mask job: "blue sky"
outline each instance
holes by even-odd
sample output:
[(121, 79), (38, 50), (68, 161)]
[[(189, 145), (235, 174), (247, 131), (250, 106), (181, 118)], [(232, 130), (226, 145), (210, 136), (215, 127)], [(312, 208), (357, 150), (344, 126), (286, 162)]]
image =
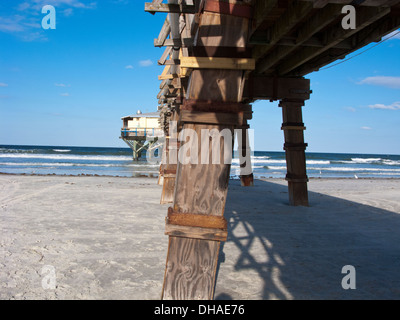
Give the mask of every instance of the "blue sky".
[[(156, 111), (159, 81), (157, 77), (162, 71), (162, 67), (156, 64), (164, 49), (153, 48), (153, 39), (157, 37), (166, 15), (144, 13), (144, 0), (104, 0), (33, 0), (29, 1), (1, 0), (0, 8), (0, 144), (126, 147), (124, 143), (118, 139), (122, 116), (134, 113), (139, 109), (145, 112)], [(400, 34), (343, 64), (309, 75), (313, 93), (303, 110), (306, 125), (305, 140), (309, 145), (308, 152), (371, 153), (400, 154)], [(250, 123), (255, 132), (255, 150), (282, 151), (283, 139), (281, 111), (277, 104), (266, 101), (259, 101), (254, 104), (254, 118)], [(41, 7), (48, 4), (55, 6), (57, 14), (56, 30), (43, 30), (40, 23), (45, 15), (41, 13)]]

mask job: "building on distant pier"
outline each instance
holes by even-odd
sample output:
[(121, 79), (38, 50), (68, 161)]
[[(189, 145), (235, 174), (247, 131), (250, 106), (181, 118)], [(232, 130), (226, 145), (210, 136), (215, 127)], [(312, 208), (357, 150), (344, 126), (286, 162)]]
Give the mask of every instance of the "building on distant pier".
[(161, 144), (159, 140), (164, 137), (164, 131), (161, 129), (159, 120), (160, 118), (160, 113), (158, 112), (143, 113), (139, 111), (134, 115), (127, 116), (121, 118), (123, 122), (123, 126), (121, 130), (121, 134), (120, 138), (133, 150), (133, 158), (135, 161), (139, 159), (143, 150), (151, 151), (159, 147)]

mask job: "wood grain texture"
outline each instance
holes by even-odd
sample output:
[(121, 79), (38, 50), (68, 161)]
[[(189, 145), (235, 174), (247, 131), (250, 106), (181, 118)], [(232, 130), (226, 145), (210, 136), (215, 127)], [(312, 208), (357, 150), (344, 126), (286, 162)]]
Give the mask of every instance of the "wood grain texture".
[(176, 237), (169, 237), (169, 248), (168, 252), (162, 297), (163, 300), (212, 300), (214, 295), (215, 278), (220, 242)]
[[(201, 152), (208, 148), (210, 151), (208, 155), (208, 162), (211, 164), (183, 164), (180, 162), (177, 169), (177, 181), (180, 181), (176, 185), (174, 201), (174, 211), (181, 213), (191, 213), (222, 216), (224, 212), (225, 204), (227, 196), (230, 168), (230, 164), (224, 164), (225, 154), (223, 146), (232, 146), (232, 140), (225, 142), (224, 138), (215, 137), (211, 139), (202, 139), (203, 130), (209, 130), (210, 133), (213, 130), (220, 132), (225, 129), (232, 131), (234, 127), (228, 127), (219, 125), (185, 124), (183, 129), (190, 129), (197, 133), (197, 142), (193, 139), (185, 143), (197, 145), (197, 158), (200, 162), (205, 153)], [(213, 155), (220, 158), (220, 164), (213, 164)], [(220, 148), (213, 147), (213, 143), (217, 143), (219, 138)], [(188, 150), (195, 150), (188, 145)], [(202, 142), (208, 144), (208, 146), (202, 145)]]
[(201, 23), (198, 30), (198, 41), (195, 45), (202, 46), (211, 46), (234, 47), (246, 47), (246, 44), (249, 26), (248, 19), (243, 19), (232, 16), (216, 14), (216, 13), (205, 12), (201, 17)]
[(171, 236), (187, 238), (196, 239), (206, 240), (219, 241), (226, 241), (227, 237), (227, 230), (216, 229), (212, 228), (191, 227), (185, 226), (180, 226), (169, 224), (167, 222), (165, 229), (165, 234)]
[(167, 223), (174, 225), (194, 227), (219, 229), (226, 230), (227, 228), (227, 223), (226, 219), (221, 216), (215, 216), (196, 214), (184, 213), (186, 214), (178, 213), (174, 213), (171, 207), (167, 217)]
[[(192, 151), (200, 162), (194, 163), (178, 163), (174, 200), (173, 211), (180, 214), (192, 214), (223, 217), (227, 195), (231, 160), (231, 151), (233, 143), (233, 125), (221, 124), (222, 118), (217, 115), (221, 111), (216, 108), (215, 115), (210, 124), (183, 122), (182, 132), (190, 128), (192, 133), (185, 136), (179, 151), (184, 155)], [(226, 230), (178, 226), (167, 224), (166, 231), (170, 236), (163, 290), (163, 299), (197, 299), (208, 300), (213, 299), (217, 265), (220, 242), (209, 239), (226, 239)], [(230, 102), (242, 102), (245, 70), (235, 70), (194, 69), (190, 76), (189, 86), (185, 98), (191, 100)], [(215, 47), (245, 47), (248, 34), (249, 19), (204, 12), (201, 16), (195, 45)], [(218, 132), (229, 132), (229, 138), (224, 138), (212, 135), (202, 140), (202, 130)], [(188, 237), (198, 237), (202, 239), (186, 238)], [(204, 150), (212, 150), (206, 154)], [(225, 158), (230, 158), (227, 163)], [(214, 160), (218, 157), (218, 163)]]
[(163, 185), (162, 194), (160, 202), (160, 204), (165, 204), (172, 203), (173, 201), (174, 192), (175, 188), (175, 183), (176, 177), (171, 175), (172, 176), (164, 176), (163, 181)]

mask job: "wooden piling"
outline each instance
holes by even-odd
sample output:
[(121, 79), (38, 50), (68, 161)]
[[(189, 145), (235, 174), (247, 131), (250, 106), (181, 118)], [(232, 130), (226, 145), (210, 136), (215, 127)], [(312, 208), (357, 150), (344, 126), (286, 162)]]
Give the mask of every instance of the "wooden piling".
[(294, 100), (282, 99), (279, 105), (282, 109), (283, 119), (282, 129), (284, 133), (285, 142), (284, 147), (286, 154), (287, 171), (286, 180), (288, 181), (289, 197), (290, 204), (296, 206), (309, 206), (308, 197), (307, 185), (308, 179), (306, 169), (306, 161), (305, 152), (307, 145), (304, 141), (304, 132), (305, 128), (302, 116), (302, 108), (304, 105), (304, 100)]

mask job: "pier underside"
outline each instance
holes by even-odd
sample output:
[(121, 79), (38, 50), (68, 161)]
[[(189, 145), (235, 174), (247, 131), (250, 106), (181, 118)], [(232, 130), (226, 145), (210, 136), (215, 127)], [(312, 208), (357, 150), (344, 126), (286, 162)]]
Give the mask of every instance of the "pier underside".
[[(166, 48), (158, 63), (165, 66), (164, 71), (159, 77), (161, 90), (158, 96), (160, 108), (167, 108), (171, 111), (169, 119), (177, 124), (174, 128), (168, 127), (165, 133), (164, 160), (159, 173), (164, 177), (161, 203), (171, 203), (166, 220), (166, 233), (169, 237), (169, 247), (162, 295), (162, 299), (213, 299), (220, 242), (227, 239), (227, 223), (224, 217), (230, 171), (230, 162), (213, 163), (213, 154), (219, 154), (221, 159), (227, 155), (227, 145), (233, 146), (233, 137), (240, 135), (239, 151), (241, 158), (241, 179), (243, 187), (253, 185), (253, 177), (250, 169), (249, 142), (246, 133), (253, 115), (251, 103), (257, 100), (279, 101), (279, 106), (282, 110), (282, 129), (284, 136), (284, 148), (286, 155), (289, 203), (294, 206), (309, 206), (308, 196), (304, 133), (306, 129), (302, 115), (302, 110), (311, 93), (309, 80), (303, 77), (321, 68), (372, 42), (376, 41), (400, 27), (400, 1), (325, 1), (278, 1), (270, 0), (222, 1), (170, 0), (166, 3), (156, 0), (146, 4), (146, 12), (164, 12), (168, 14), (159, 36), (155, 41), (155, 46)], [(342, 23), (347, 14), (341, 11), (348, 3), (355, 8), (356, 29), (344, 28)], [(227, 133), (218, 145), (211, 135), (208, 140), (202, 137), (202, 133), (211, 131)], [(190, 159), (196, 158), (209, 161), (197, 162), (180, 162), (182, 155)], [(213, 150), (204, 158), (203, 150)]]

